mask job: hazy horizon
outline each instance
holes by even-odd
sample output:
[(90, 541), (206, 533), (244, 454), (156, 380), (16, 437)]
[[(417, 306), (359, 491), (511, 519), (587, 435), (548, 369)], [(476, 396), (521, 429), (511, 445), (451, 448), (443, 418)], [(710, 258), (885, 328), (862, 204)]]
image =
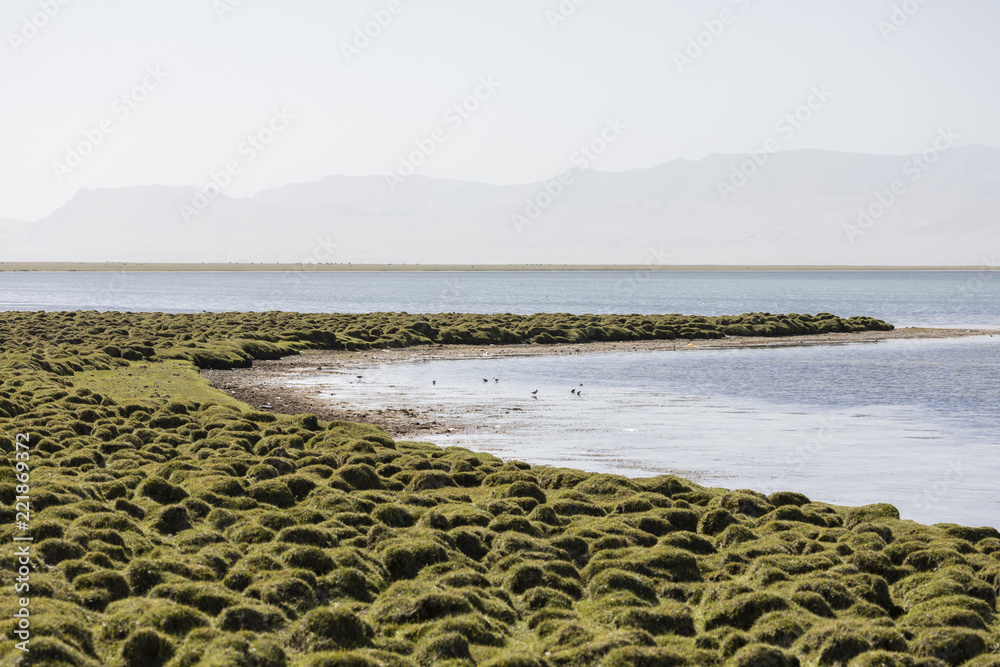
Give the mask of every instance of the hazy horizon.
[[(943, 127), (953, 127), (960, 145), (1000, 146), (1000, 93), (989, 78), (1000, 62), (990, 29), (1000, 18), (1000, 7), (980, 0), (944, 3), (847, 1), (836, 5), (782, 1), (729, 0), (706, 6), (636, 0), (611, 5), (580, 0), (415, 3), (409, 0), (363, 2), (188, 0), (155, 7), (112, 1), (14, 0), (0, 10), (6, 40), (0, 73), (17, 102), (0, 108), (6, 132), (0, 166), (0, 218), (28, 222), (44, 218), (83, 190), (157, 184), (203, 188), (229, 163), (238, 168), (223, 190), (236, 199), (290, 184), (313, 182), (325, 177), (412, 172), (427, 177), (500, 185), (535, 183), (579, 166), (611, 173), (722, 154), (809, 149), (904, 157), (924, 151)], [(579, 151), (612, 127), (616, 128), (604, 151), (587, 157)]]
[[(247, 200), (267, 191), (280, 189), (287, 186), (307, 185), (316, 184), (330, 178), (385, 178), (385, 174), (335, 174), (331, 173), (308, 180), (274, 184), (253, 192), (246, 193), (241, 196), (226, 192), (222, 194), (236, 200)], [(137, 183), (132, 185), (82, 186), (64, 202), (43, 216), (39, 220), (64, 207), (83, 191), (115, 190), (135, 188), (198, 188), (198, 185), (153, 183)], [(714, 157), (730, 157), (734, 159), (744, 159), (748, 154), (732, 153), (710, 153), (701, 159), (677, 158), (650, 167), (635, 167), (618, 170), (607, 170), (596, 168), (586, 168), (590, 171), (606, 174), (626, 174), (630, 172), (655, 169), (674, 162), (698, 162)], [(559, 174), (553, 173), (535, 182), (522, 182), (504, 183), (456, 177), (452, 178), (446, 177), (417, 175), (432, 180), (494, 186), (531, 186), (558, 178)], [(775, 152), (770, 155), (812, 151), (834, 153), (849, 153), (855, 155), (860, 154), (826, 149), (801, 148)], [(908, 154), (866, 154), (875, 157), (889, 157), (906, 159)], [(966, 146), (1000, 150), (1000, 148), (978, 144), (966, 144)], [(38, 220), (17, 220), (5, 218), (14, 222), (32, 223)]]

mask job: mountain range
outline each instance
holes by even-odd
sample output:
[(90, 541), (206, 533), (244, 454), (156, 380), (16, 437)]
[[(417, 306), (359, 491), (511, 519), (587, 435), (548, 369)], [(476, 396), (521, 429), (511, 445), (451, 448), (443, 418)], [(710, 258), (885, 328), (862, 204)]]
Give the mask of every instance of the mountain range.
[(618, 172), (572, 170), (542, 182), (519, 185), (494, 185), (413, 175), (392, 185), (384, 176), (329, 176), (315, 182), (285, 185), (243, 199), (197, 188), (153, 185), (81, 191), (46, 218), (30, 223), (0, 219), (0, 261), (267, 262), (302, 263), (513, 264), (979, 265), (997, 253), (1000, 203), (1000, 149), (971, 144), (916, 156), (887, 156), (814, 150), (748, 154), (713, 154), (696, 161), (679, 159), (654, 167)]

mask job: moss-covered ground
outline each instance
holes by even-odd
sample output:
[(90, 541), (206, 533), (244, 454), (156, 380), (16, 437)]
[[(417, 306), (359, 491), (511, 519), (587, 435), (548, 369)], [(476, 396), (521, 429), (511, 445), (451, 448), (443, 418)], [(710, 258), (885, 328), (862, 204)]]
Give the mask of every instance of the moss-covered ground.
[[(176, 350), (198, 350), (195, 361), (211, 364), (264, 356), (339, 341), (338, 331), (306, 328), (308, 317), (280, 314), (190, 316), (67, 314), (0, 314), (0, 447), (7, 460), (0, 473), (0, 610), (0, 664), (148, 666), (467, 666), (852, 665), (867, 666), (1000, 665), (1000, 626), (995, 611), (1000, 582), (1000, 531), (947, 524), (925, 526), (902, 520), (890, 504), (847, 509), (813, 501), (800, 494), (704, 488), (675, 476), (636, 479), (535, 466), (460, 449), (393, 440), (375, 426), (256, 412), (209, 388)], [(14, 442), (17, 433), (30, 434), (32, 565), (30, 654), (13, 649), (16, 555)], [(412, 329), (385, 327), (379, 341)], [(243, 348), (243, 340), (276, 346)]]
[(64, 374), (99, 365), (100, 354), (115, 359), (184, 359), (204, 368), (248, 367), (254, 359), (273, 359), (307, 349), (353, 350), (439, 344), (541, 344), (647, 340), (708, 339), (747, 335), (777, 337), (823, 333), (891, 330), (894, 326), (870, 317), (841, 318), (828, 313), (815, 315), (755, 313), (725, 317), (705, 317), (681, 315), (576, 315), (566, 314), (498, 315), (377, 313), (369, 314), (303, 314), (286, 312), (185, 314), (92, 312), (0, 313), (0, 352), (40, 356), (46, 370)]

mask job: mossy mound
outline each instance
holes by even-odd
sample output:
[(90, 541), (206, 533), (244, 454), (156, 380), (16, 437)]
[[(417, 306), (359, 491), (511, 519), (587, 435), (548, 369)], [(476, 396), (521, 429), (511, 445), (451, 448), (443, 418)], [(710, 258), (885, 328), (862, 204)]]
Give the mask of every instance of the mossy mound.
[[(0, 450), (13, 451), (8, 433), (31, 433), (34, 555), (31, 658), (6, 664), (87, 665), (499, 665), (531, 667), (566, 665), (991, 665), (998, 654), (997, 594), (1000, 589), (1000, 538), (993, 529), (903, 522), (893, 507), (833, 508), (798, 494), (708, 489), (674, 476), (636, 479), (541, 467), (424, 443), (395, 442), (377, 427), (247, 411), (218, 395), (122, 398), (75, 385), (82, 372), (118, 368), (139, 374), (179, 368), (154, 362), (166, 349), (209, 366), (321, 347), (472, 341), (693, 336), (727, 327), (773, 326), (775, 332), (835, 326), (833, 317), (690, 321), (673, 332), (671, 316), (576, 318), (569, 316), (497, 317), (489, 328), (464, 330), (472, 316), (366, 316), (311, 316), (279, 313), (175, 316), (86, 314), (3, 314), (0, 329), (11, 336), (0, 357)], [(13, 656), (13, 619), (0, 620), (4, 656)], [(8, 501), (15, 495), (13, 480), (0, 477), (0, 494)], [(29, 334), (49, 341), (44, 355), (28, 345)], [(13, 586), (3, 586), (0, 599), (14, 609)], [(9, 542), (14, 530), (9, 520), (0, 529)]]
[[(154, 313), (101, 313), (91, 311), (70, 313), (16, 312), (0, 313), (0, 334), (5, 354), (18, 356), (21, 367), (67, 376), (84, 369), (102, 370), (135, 361), (174, 359), (188, 361), (202, 368), (249, 367), (255, 359), (275, 359), (307, 349), (354, 350), (436, 344), (541, 344), (670, 339), (711, 339), (729, 336), (790, 336), (820, 333), (891, 330), (893, 325), (868, 317), (843, 318), (831, 315), (751, 313), (736, 316), (708, 317), (675, 314), (655, 315), (587, 315), (553, 314), (517, 315), (371, 313), (367, 314), (230, 313), (174, 314)], [(175, 428), (187, 423), (189, 406), (182, 400), (164, 405), (152, 419), (155, 428)], [(69, 395), (72, 405), (102, 406), (103, 396)], [(1, 415), (15, 416), (23, 407), (9, 398), (0, 404)], [(258, 413), (252, 413), (250, 421), (268, 421)], [(92, 422), (96, 409), (87, 415)], [(36, 354), (43, 347), (46, 355)]]

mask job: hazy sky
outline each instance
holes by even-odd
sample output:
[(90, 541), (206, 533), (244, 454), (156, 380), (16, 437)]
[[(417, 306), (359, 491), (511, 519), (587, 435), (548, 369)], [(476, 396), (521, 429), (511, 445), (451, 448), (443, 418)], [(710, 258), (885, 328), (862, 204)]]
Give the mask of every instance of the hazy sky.
[[(262, 189), (337, 174), (383, 174), (400, 168), (400, 159), (423, 147), (417, 174), (505, 184), (538, 180), (566, 170), (579, 146), (599, 136), (609, 119), (625, 129), (591, 167), (612, 172), (720, 152), (744, 152), (775, 138), (779, 149), (812, 148), (900, 155), (924, 149), (942, 126), (953, 126), (964, 144), (1000, 145), (1000, 49), (995, 45), (1000, 3), (983, 0), (713, 0), (356, 0), (5, 0), (0, 6), (2, 88), (0, 162), (0, 217), (34, 221), (62, 205), (80, 189), (150, 184), (201, 186), (230, 162), (239, 167), (226, 194), (245, 197)], [(800, 120), (779, 122), (798, 111)]]

